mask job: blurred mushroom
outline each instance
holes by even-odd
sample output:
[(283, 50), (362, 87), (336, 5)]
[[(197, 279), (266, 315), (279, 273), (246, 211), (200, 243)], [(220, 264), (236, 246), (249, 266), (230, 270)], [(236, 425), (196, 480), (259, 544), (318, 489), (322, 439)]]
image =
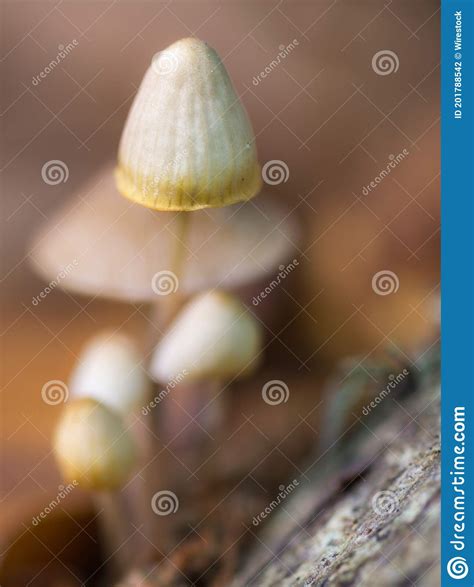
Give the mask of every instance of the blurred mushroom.
[(115, 410), (124, 417), (139, 410), (146, 402), (147, 396), (150, 390), (150, 382), (146, 373), (141, 364), (142, 358), (133, 340), (123, 334), (110, 332), (103, 332), (89, 340), (79, 357), (78, 363), (71, 374), (69, 385), (69, 389), (75, 397), (90, 397)]
[(30, 256), (34, 269), (48, 281), (56, 280), (58, 287), (79, 293), (133, 302), (160, 302), (177, 287), (185, 294), (216, 286), (231, 288), (246, 286), (273, 272), (294, 253), (298, 237), (297, 227), (293, 217), (289, 217), (284, 207), (264, 197), (259, 205), (252, 202), (224, 208), (196, 211), (185, 243), (191, 254), (183, 263), (183, 270), (178, 282), (168, 281), (178, 223), (175, 214), (159, 214), (119, 197), (115, 187), (110, 163), (84, 188), (87, 195), (68, 203), (40, 230), (31, 247)]
[[(181, 398), (185, 405), (184, 411), (212, 429), (221, 422), (223, 413), (221, 384), (251, 374), (257, 367), (262, 349), (262, 333), (260, 324), (240, 301), (233, 295), (217, 290), (213, 290), (200, 295), (183, 308), (155, 349), (150, 366), (150, 374), (156, 381), (167, 385), (171, 382), (184, 380), (184, 385), (179, 385), (182, 391)], [(172, 432), (180, 434), (183, 429), (177, 430), (177, 422), (167, 423), (175, 428)], [(195, 413), (189, 413), (193, 404)]]
[(120, 488), (128, 479), (135, 465), (136, 457), (135, 447), (119, 415), (93, 398), (80, 398), (68, 403), (62, 416), (54, 438), (54, 451), (64, 478), (68, 482), (75, 482), (88, 489), (109, 491)]
[(118, 491), (129, 479), (136, 464), (136, 451), (135, 446), (120, 416), (114, 411), (92, 398), (79, 398), (68, 403), (62, 415), (54, 437), (53, 449), (64, 480), (94, 491), (104, 532), (104, 540), (111, 556), (120, 571), (125, 570), (130, 561), (132, 545), (129, 541), (129, 529), (126, 522), (128, 515)]

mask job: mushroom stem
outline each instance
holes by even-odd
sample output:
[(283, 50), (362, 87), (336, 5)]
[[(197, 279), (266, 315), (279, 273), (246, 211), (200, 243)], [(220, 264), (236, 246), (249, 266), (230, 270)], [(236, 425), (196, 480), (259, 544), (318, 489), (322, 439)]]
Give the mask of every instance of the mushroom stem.
[(130, 518), (127, 511), (127, 505), (124, 500), (120, 500), (120, 492), (115, 493), (107, 492), (96, 492), (93, 497), (95, 503), (99, 513), (100, 529), (103, 544), (105, 548), (106, 563), (110, 570), (110, 574), (114, 579), (118, 579), (126, 573), (136, 561), (136, 557), (138, 553), (134, 547), (134, 543), (132, 529), (127, 523)]

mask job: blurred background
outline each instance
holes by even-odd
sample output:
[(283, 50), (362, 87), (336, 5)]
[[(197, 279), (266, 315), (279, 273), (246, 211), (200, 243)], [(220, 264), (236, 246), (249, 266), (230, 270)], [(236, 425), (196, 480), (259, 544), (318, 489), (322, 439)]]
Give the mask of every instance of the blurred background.
[[(300, 263), (269, 303), (276, 306), (267, 323), (268, 349), (264, 369), (276, 374), (291, 372), (295, 378), (314, 376), (316, 395), (320, 380), (344, 357), (356, 355), (369, 359), (384, 344), (393, 343), (408, 356), (425, 351), (437, 303), (439, 268), (439, 5), (433, 0), (223, 1), (171, 1), (167, 2), (77, 1), (38, 2), (3, 2), (0, 73), (2, 81), (1, 111), (2, 297), (2, 420), (1, 531), (6, 535), (18, 522), (18, 513), (35, 499), (40, 503), (60, 482), (51, 454), (50, 435), (60, 409), (41, 401), (41, 388), (49, 380), (66, 380), (84, 340), (103, 327), (114, 326), (141, 337), (146, 326), (144, 305), (75, 295), (56, 287), (38, 306), (31, 303), (46, 285), (32, 270), (26, 256), (35, 234), (66, 201), (85, 196), (84, 187), (104, 163), (115, 157), (122, 128), (136, 91), (153, 55), (181, 37), (198, 36), (218, 51), (253, 122), (261, 164), (277, 159), (288, 167), (287, 181), (263, 187), (267, 195), (285, 203), (300, 230), (295, 257)], [(42, 180), (42, 167), (50, 160), (60, 160), (67, 165), (68, 179), (53, 186)], [(396, 274), (396, 292), (381, 296), (373, 287), (373, 276), (380, 271)], [(60, 63), (38, 81), (37, 77), (61, 51)], [(389, 51), (389, 65), (378, 64), (375, 54)], [(277, 65), (270, 64), (291, 44)]]

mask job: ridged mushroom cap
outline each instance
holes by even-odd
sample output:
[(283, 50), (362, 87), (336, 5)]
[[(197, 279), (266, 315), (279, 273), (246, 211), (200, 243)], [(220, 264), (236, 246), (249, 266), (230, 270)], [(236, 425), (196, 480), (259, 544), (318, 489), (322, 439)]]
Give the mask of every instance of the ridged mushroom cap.
[[(177, 215), (155, 212), (121, 198), (115, 187), (111, 166), (107, 166), (85, 186), (78, 198), (66, 204), (40, 229), (33, 242), (30, 251), (30, 260), (34, 269), (48, 282), (54, 281), (57, 287), (84, 294), (138, 302), (157, 300), (156, 286), (172, 265), (172, 258), (179, 232)], [(261, 197), (258, 201), (221, 208), (198, 211), (191, 216), (184, 249), (184, 261), (179, 282), (179, 292), (190, 293), (214, 287), (233, 288), (243, 286), (259, 279), (272, 279), (279, 266), (293, 256), (298, 238), (298, 227), (285, 208), (272, 198)]]
[(262, 345), (262, 333), (260, 324), (243, 304), (234, 296), (218, 290), (214, 290), (197, 296), (183, 308), (157, 346), (151, 359), (150, 372), (152, 378), (162, 383), (175, 380), (179, 375), (185, 375), (186, 381), (213, 380), (224, 380), (241, 377), (250, 373), (258, 366)]
[(122, 195), (144, 206), (159, 210), (187, 211), (210, 207), (219, 207), (250, 199), (258, 193), (262, 183), (260, 169), (257, 160), (254, 134), (246, 112), (235, 92), (224, 65), (215, 51), (205, 43), (195, 38), (186, 38), (176, 42), (154, 56), (141, 84), (128, 116), (120, 143), (116, 175), (117, 187)]

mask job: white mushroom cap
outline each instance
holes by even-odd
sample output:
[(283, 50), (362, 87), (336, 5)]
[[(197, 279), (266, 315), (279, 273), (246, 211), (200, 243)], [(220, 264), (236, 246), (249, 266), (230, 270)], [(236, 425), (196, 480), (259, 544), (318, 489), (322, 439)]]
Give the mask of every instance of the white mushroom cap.
[(81, 352), (78, 363), (75, 367), (70, 378), (69, 389), (77, 397), (91, 397), (124, 415), (128, 414), (141, 408), (146, 402), (147, 395), (150, 390), (150, 382), (145, 370), (142, 366), (142, 357), (133, 340), (126, 335), (118, 333), (104, 332), (92, 338)]
[(75, 481), (86, 488), (98, 490), (110, 490), (119, 488), (127, 481), (135, 465), (136, 459), (136, 451), (131, 437), (125, 428), (120, 416), (102, 404), (91, 398), (81, 398), (67, 403), (55, 434), (53, 445), (57, 460), (65, 480), (71, 482)]
[[(114, 183), (112, 166), (108, 165), (85, 189), (86, 196), (66, 205), (40, 232), (33, 244), (30, 255), (34, 269), (48, 281), (55, 280), (60, 288), (85, 294), (139, 302), (156, 300), (156, 275), (171, 268), (179, 227), (175, 212), (157, 212), (129, 202), (118, 194)], [(188, 233), (184, 244), (185, 256), (182, 274), (179, 278), (179, 292), (190, 293), (219, 286), (227, 289), (245, 285), (259, 279), (273, 276), (279, 265), (294, 256), (298, 233), (295, 221), (287, 216), (287, 210), (272, 199), (259, 197), (257, 202), (204, 210), (190, 213)]]
[(179, 40), (155, 55), (144, 77), (129, 113), (120, 144), (116, 176), (118, 189), (126, 197), (145, 206), (160, 210), (190, 210), (224, 206), (251, 199), (259, 192), (262, 182), (255, 146), (255, 138), (249, 119), (233, 87), (224, 65), (215, 51), (205, 43), (194, 37)]
[(262, 347), (262, 334), (260, 324), (236, 297), (218, 290), (214, 290), (200, 295), (192, 300), (179, 314), (157, 346), (152, 357), (150, 369), (151, 376), (156, 380), (162, 382), (172, 381), (183, 374), (187, 381), (227, 379), (247, 375), (257, 367)]

